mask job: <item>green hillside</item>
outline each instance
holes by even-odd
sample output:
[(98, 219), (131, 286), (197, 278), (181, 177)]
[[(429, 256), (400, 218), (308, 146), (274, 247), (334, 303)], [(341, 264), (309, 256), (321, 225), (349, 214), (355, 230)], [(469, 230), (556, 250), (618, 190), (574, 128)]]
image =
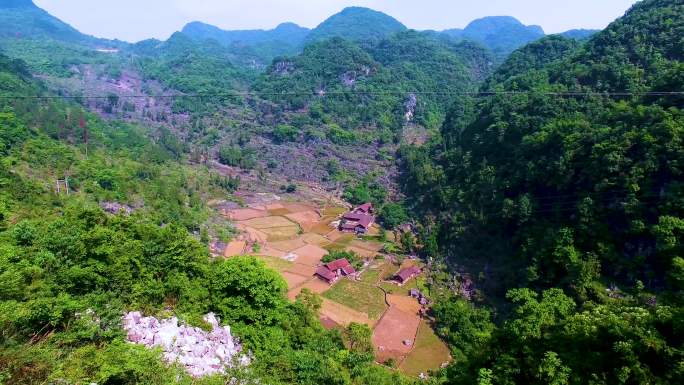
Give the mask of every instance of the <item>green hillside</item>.
[[(52, 100), (6, 99), (1, 96), (44, 93), (44, 86), (32, 78), (25, 64), (0, 55), (0, 263), (0, 382), (9, 384), (78, 383), (86, 381), (110, 384), (220, 384), (237, 375), (243, 380), (273, 383), (408, 384), (413, 381), (373, 364), (373, 357), (362, 343), (346, 349), (340, 331), (325, 331), (314, 314), (320, 304), (310, 295), (292, 304), (285, 296), (286, 284), (278, 274), (254, 258), (247, 257), (213, 261), (209, 257), (203, 227), (209, 213), (204, 202), (231, 194), (205, 168), (186, 166), (172, 150), (175, 138), (162, 132), (152, 140), (139, 126), (116, 121), (104, 121), (73, 103)], [(206, 326), (200, 318), (210, 310), (229, 323), (254, 360), (248, 371), (195, 379), (177, 366), (164, 366), (160, 352), (127, 343), (120, 327), (121, 313), (131, 309), (143, 309), (149, 314), (170, 315), (169, 311), (194, 326)], [(134, 210), (130, 215), (105, 213), (99, 206), (104, 202), (117, 202)], [(69, 190), (56, 191), (57, 179), (69, 178)]]
[(485, 46), (493, 51), (497, 57), (501, 59), (505, 58), (510, 52), (528, 43), (543, 37), (545, 34), (542, 28), (538, 26), (526, 26), (516, 19), (509, 16), (492, 16), (475, 20), (467, 25), (465, 29), (454, 29), (443, 31), (443, 33), (453, 38), (469, 40), (477, 42)]
[[(456, 101), (437, 141), (427, 148), (407, 148), (401, 153), (405, 171), (402, 183), (411, 207), (424, 221), (423, 240), (429, 255), (440, 255), (452, 269), (465, 267), (476, 278), (485, 306), (476, 308), (452, 298), (435, 309), (442, 336), (450, 340), (458, 360), (447, 372), (453, 383), (510, 383), (547, 384), (680, 383), (684, 376), (679, 364), (682, 358), (683, 280), (682, 240), (682, 174), (684, 121), (681, 96), (606, 96), (605, 92), (682, 90), (682, 36), (684, 5), (680, 2), (649, 0), (636, 4), (630, 12), (582, 46), (555, 37), (521, 49), (492, 77), (488, 90), (525, 92)], [(590, 96), (550, 97), (546, 92), (598, 92)]]

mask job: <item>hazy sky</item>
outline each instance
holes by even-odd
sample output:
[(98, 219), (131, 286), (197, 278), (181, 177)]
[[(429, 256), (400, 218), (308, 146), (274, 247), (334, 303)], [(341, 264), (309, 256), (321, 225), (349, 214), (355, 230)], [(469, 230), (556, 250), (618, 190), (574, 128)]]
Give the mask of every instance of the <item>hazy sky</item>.
[(517, 18), (524, 23), (541, 25), (549, 34), (575, 28), (602, 28), (625, 12), (636, 0), (114, 0), (33, 0), (36, 4), (83, 32), (100, 37), (137, 41), (153, 37), (165, 39), (188, 22), (198, 20), (227, 29), (237, 29), (272, 28), (281, 22), (291, 21), (307, 27), (314, 27), (326, 18), (347, 6), (365, 6), (384, 12), (396, 18), (410, 28), (419, 29), (434, 29), (461, 28), (474, 19), (485, 16), (509, 15)]

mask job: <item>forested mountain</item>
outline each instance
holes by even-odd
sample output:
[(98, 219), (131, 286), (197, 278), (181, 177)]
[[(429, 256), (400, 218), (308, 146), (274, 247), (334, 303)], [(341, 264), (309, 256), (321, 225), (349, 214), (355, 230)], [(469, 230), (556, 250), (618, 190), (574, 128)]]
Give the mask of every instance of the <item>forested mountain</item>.
[(594, 35), (599, 32), (600, 32), (600, 30), (588, 29), (574, 29), (561, 33), (559, 35), (569, 38), (580, 40), (586, 39)]
[(293, 23), (283, 23), (271, 30), (242, 30), (228, 31), (220, 29), (214, 26), (199, 22), (194, 22), (186, 25), (182, 30), (184, 34), (198, 41), (209, 40), (214, 40), (229, 48), (235, 54), (246, 58), (253, 57), (268, 63), (276, 56), (293, 55), (301, 51), (304, 41), (310, 30)]
[(467, 25), (465, 29), (452, 29), (443, 31), (444, 34), (457, 39), (465, 39), (477, 42), (492, 50), (499, 58), (503, 58), (514, 50), (530, 42), (545, 36), (543, 29), (538, 26), (526, 26), (516, 19), (509, 16), (493, 16), (475, 20)]
[(197, 40), (204, 40), (213, 39), (227, 46), (235, 44), (249, 45), (270, 42), (278, 42), (295, 46), (301, 45), (309, 32), (308, 28), (301, 27), (293, 23), (282, 23), (275, 28), (270, 30), (223, 30), (214, 26), (200, 22), (193, 22), (186, 25), (181, 32)]
[(339, 37), (354, 41), (375, 41), (389, 36), (395, 33), (404, 31), (408, 28), (395, 19), (383, 13), (366, 8), (358, 7), (347, 7), (339, 13), (332, 16), (326, 20), (310, 32), (306, 39), (307, 42), (313, 42), (327, 39), (335, 37)]
[(183, 33), (177, 32), (164, 42), (154, 41), (144, 41), (131, 46), (129, 51), (142, 57), (140, 64), (144, 73), (162, 81), (169, 87), (184, 93), (220, 93), (235, 86), (234, 82), (237, 71), (236, 66), (231, 61), (231, 52), (214, 41), (205, 41), (198, 43)]
[[(684, 90), (683, 66), (684, 3), (680, 1), (648, 0), (636, 4), (626, 15), (582, 45), (555, 36), (518, 50), (493, 76), (485, 88), (502, 94), (479, 99), (457, 99), (440, 134), (429, 147), (403, 149), (404, 178), (402, 183), (410, 206), (426, 225), (422, 241), (429, 255), (440, 255), (453, 270), (470, 272), (476, 279), (488, 304), (478, 309), (455, 299), (436, 310), (444, 337), (451, 340), (458, 359), (447, 373), (453, 383), (549, 384), (681, 383), (684, 379), (681, 368), (684, 312), (682, 243), (684, 195), (682, 176), (684, 124), (681, 95), (651, 96), (639, 93)], [(490, 323), (491, 314), (496, 314), (497, 328)]]
[[(279, 103), (286, 101), (290, 110), (307, 107), (321, 119), (325, 115), (335, 120), (341, 125), (350, 128), (369, 125), (382, 129), (397, 130), (410, 120), (425, 126), (436, 128), (444, 115), (448, 96), (420, 95), (420, 92), (438, 89), (446, 93), (473, 90), (480, 75), (467, 67), (477, 60), (487, 62), (487, 56), (478, 47), (467, 45), (449, 45), (430, 36), (413, 31), (406, 31), (381, 40), (365, 49), (354, 43), (340, 38), (334, 38), (309, 45), (299, 57), (277, 59), (264, 76), (257, 82), (256, 89)], [(485, 63), (482, 72), (487, 71)]]
[(34, 4), (32, 0), (3, 0), (0, 4), (0, 36), (9, 37), (13, 37), (17, 39), (28, 38), (28, 39), (45, 38), (68, 42), (95, 45), (99, 44), (106, 45), (118, 44), (104, 39), (99, 39), (83, 34), (71, 26), (56, 18)]

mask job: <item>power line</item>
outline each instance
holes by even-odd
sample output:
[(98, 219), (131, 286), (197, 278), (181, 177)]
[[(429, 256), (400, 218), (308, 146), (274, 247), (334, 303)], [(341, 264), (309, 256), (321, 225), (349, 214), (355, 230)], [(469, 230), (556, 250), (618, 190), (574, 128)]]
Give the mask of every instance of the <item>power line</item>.
[(146, 95), (137, 94), (129, 95), (119, 95), (115, 94), (105, 95), (0, 95), (0, 99), (107, 99), (115, 97), (119, 99), (168, 99), (221, 98), (247, 96), (316, 96), (321, 97), (339, 95), (404, 96), (411, 95), (454, 96), (470, 96), (475, 97), (498, 96), (526, 95), (535, 96), (564, 97), (605, 97), (654, 96), (664, 97), (675, 96), (684, 96), (684, 91), (659, 91), (637, 92), (584, 92), (580, 91), (560, 92), (509, 91), (492, 91), (478, 92), (456, 91), (365, 91), (352, 90), (348, 91), (314, 92), (270, 92), (248, 91), (236, 91), (228, 93), (196, 94), (168, 94)]

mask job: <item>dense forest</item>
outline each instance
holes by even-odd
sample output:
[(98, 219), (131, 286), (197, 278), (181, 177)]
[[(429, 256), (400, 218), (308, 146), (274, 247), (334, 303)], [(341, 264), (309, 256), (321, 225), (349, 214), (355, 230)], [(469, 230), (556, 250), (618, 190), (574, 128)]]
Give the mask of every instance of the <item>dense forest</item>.
[[(0, 384), (38, 384), (46, 381), (93, 382), (105, 384), (224, 383), (224, 377), (216, 376), (197, 381), (180, 368), (163, 366), (160, 353), (126, 343), (120, 324), (123, 310), (138, 309), (155, 314), (172, 313), (189, 323), (202, 326), (202, 316), (211, 310), (232, 326), (255, 359), (248, 371), (238, 370), (230, 376), (248, 381), (256, 379), (270, 383), (351, 383), (396, 384), (410, 381), (373, 364), (368, 330), (354, 324), (348, 331), (325, 331), (315, 315), (321, 300), (305, 292), (294, 304), (285, 298), (285, 281), (260, 261), (247, 257), (212, 262), (201, 238), (194, 237), (208, 214), (204, 201), (226, 193), (220, 183), (205, 184), (211, 178), (207, 171), (180, 165), (162, 137), (152, 140), (141, 134), (140, 127), (104, 121), (73, 103), (47, 99), (40, 103), (3, 98), (0, 116), (0, 193)], [(25, 64), (0, 55), (1, 96), (40, 93), (44, 86), (32, 79)], [(127, 204), (135, 210), (129, 215), (106, 214), (98, 203), (110, 200)], [(70, 181), (69, 191), (55, 192), (54, 182), (65, 177)]]
[[(195, 22), (165, 41), (148, 40), (133, 44), (86, 36), (25, 0), (13, 0), (0, 3), (0, 385), (57, 383), (138, 384), (479, 384), (684, 384), (684, 130), (684, 39), (684, 2), (680, 0), (643, 0), (601, 32), (580, 29), (546, 37), (540, 27), (524, 25), (511, 17), (477, 19), (463, 30), (413, 31), (388, 15), (362, 8), (349, 8), (310, 30), (286, 23), (272, 30), (230, 31)], [(375, 362), (371, 328), (360, 324), (326, 330), (319, 320), (322, 298), (306, 289), (293, 301), (288, 301), (286, 280), (255, 257), (210, 258), (209, 235), (229, 240), (235, 229), (217, 225), (208, 201), (236, 201), (240, 179), (218, 177), (212, 163), (254, 174), (257, 181), (280, 176), (283, 194), (297, 190), (298, 178), (314, 181), (351, 204), (374, 203), (385, 236), (409, 225), (395, 246), (421, 258), (426, 266), (425, 290), (433, 305), (427, 315), (439, 337), (448, 344), (453, 361), (421, 380)], [(194, 379), (179, 365), (165, 365), (160, 351), (128, 343), (120, 319), (129, 310), (179, 320), (207, 330), (203, 316), (212, 311), (233, 329), (252, 362), (223, 374)], [(358, 255), (337, 251), (324, 261), (345, 255), (360, 269)]]
[(481, 306), (474, 307), (455, 298), (435, 309), (444, 334), (461, 355), (447, 373), (453, 383), (594, 383), (679, 383), (684, 379), (682, 369), (682, 230), (683, 204), (682, 175), (684, 120), (681, 95), (660, 95), (656, 92), (682, 90), (684, 5), (678, 1), (649, 0), (636, 4), (628, 14), (582, 45), (561, 37), (550, 37), (516, 51), (484, 85), (483, 90), (502, 94), (479, 99), (463, 98), (455, 102), (440, 133), (429, 146), (402, 148), (403, 184), (411, 210), (422, 219), (424, 252), (442, 257), (451, 270), (470, 272), (478, 281)]

